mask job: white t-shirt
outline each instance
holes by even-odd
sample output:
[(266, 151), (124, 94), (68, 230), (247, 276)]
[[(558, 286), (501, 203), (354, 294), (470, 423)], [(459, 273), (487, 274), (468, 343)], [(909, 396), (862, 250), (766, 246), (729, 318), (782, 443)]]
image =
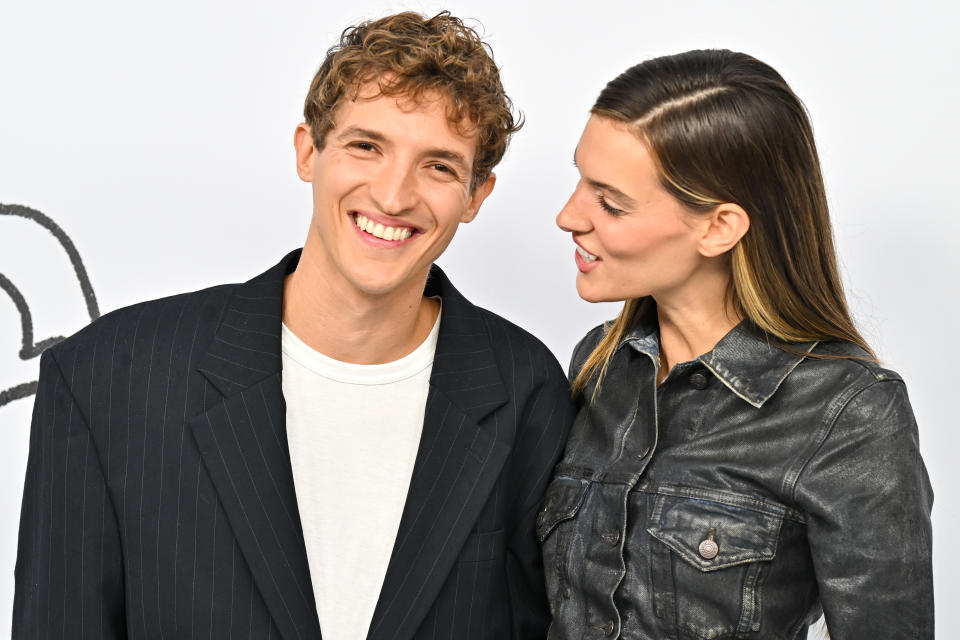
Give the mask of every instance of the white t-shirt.
[(385, 364), (359, 365), (336, 361), (308, 347), (284, 325), (282, 329), (282, 384), (286, 405), (287, 432), (299, 510), (323, 640), (362, 640), (366, 638), (394, 545), (420, 441), (430, 377), (440, 324), (439, 316), (429, 336), (415, 351), (399, 360)]

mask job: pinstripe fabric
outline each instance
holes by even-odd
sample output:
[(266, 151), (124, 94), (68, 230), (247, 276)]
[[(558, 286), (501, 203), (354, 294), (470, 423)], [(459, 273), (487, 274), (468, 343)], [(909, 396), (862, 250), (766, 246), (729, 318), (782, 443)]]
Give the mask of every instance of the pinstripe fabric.
[[(43, 354), (32, 428), (18, 552), (13, 630), (16, 638), (320, 638), (286, 441), (284, 401), (281, 390), (280, 326), (283, 277), (295, 268), (299, 254), (295, 251), (270, 271), (242, 285), (230, 285), (143, 304), (111, 313)], [(518, 328), (462, 299), (439, 269), (433, 269), (426, 293), (443, 296), (444, 308), (420, 447), (397, 539), (368, 637), (374, 640), (444, 638), (535, 638), (545, 636), (548, 614), (533, 523), (535, 509), (562, 446), (571, 418), (564, 373), (545, 347)], [(356, 460), (357, 481), (363, 481), (363, 459)]]

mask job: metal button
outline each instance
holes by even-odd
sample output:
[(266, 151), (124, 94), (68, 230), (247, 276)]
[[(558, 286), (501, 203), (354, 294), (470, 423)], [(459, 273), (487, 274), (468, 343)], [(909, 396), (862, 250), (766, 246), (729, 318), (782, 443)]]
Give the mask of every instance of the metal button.
[(705, 372), (701, 371), (696, 371), (689, 376), (689, 383), (694, 389), (701, 390), (705, 389), (709, 382), (709, 380)]
[(601, 538), (606, 542), (611, 545), (615, 545), (619, 542), (620, 538), (620, 530), (616, 530), (608, 533), (601, 534)]
[(719, 552), (719, 547), (715, 539), (715, 528), (710, 528), (707, 538), (700, 542), (698, 547), (698, 551), (701, 557), (707, 560), (711, 560), (717, 556)]
[(637, 454), (636, 456), (638, 460), (643, 460), (650, 452), (650, 447), (646, 447), (643, 451)]

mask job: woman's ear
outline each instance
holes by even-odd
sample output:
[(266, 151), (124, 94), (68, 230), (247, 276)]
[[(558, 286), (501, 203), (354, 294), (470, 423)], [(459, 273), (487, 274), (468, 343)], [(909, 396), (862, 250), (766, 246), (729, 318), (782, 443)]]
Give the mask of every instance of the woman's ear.
[(717, 206), (707, 214), (698, 243), (698, 249), (701, 255), (708, 257), (718, 256), (732, 249), (748, 231), (750, 224), (750, 220), (746, 211), (739, 205), (732, 203), (725, 203)]

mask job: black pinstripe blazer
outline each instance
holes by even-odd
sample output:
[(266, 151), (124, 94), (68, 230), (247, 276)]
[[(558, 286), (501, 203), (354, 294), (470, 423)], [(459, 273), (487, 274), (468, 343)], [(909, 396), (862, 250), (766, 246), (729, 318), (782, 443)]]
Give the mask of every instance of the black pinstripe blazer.
[[(252, 281), (135, 305), (112, 313), (44, 353), (34, 412), (17, 558), (13, 634), (16, 638), (321, 638), (289, 458), (281, 380), (280, 328), (283, 278), (294, 269), (300, 253), (296, 252)], [(549, 619), (534, 521), (541, 494), (562, 448), (571, 417), (566, 378), (550, 352), (532, 336), (462, 297), (437, 267), (428, 280), (427, 295), (441, 295), (444, 307), (419, 451), (395, 546), (369, 632), (369, 639), (486, 638), (544, 638)], [(357, 480), (363, 480), (364, 459), (356, 460)]]

